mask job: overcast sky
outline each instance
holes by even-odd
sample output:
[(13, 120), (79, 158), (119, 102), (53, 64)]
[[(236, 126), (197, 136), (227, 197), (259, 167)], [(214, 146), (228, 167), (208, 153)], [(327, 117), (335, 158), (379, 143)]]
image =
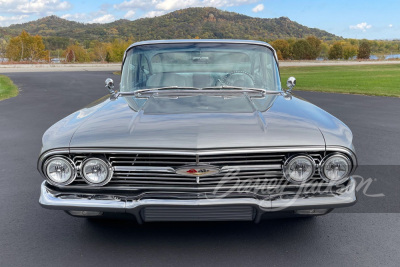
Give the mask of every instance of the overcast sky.
[(100, 0), (91, 1), (79, 0), (0, 0), (0, 27), (29, 21), (53, 14), (69, 20), (90, 23), (106, 23), (122, 18), (133, 20), (144, 17), (155, 17), (179, 9), (190, 7), (211, 6), (226, 10), (262, 18), (274, 18), (285, 16), (292, 20), (309, 27), (315, 27), (348, 38), (387, 39), (400, 39), (400, 0), (382, 0), (378, 1), (360, 0), (337, 0), (333, 1), (315, 0), (186, 0), (128, 0), (122, 1)]

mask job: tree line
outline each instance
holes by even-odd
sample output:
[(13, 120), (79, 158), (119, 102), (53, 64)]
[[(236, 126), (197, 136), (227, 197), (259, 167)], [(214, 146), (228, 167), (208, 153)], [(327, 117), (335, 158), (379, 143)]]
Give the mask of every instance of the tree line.
[[(319, 58), (333, 60), (348, 60), (356, 58), (359, 59), (369, 59), (371, 54), (371, 41), (351, 39), (331, 42), (324, 42), (314, 36), (309, 36), (304, 39), (287, 39), (289, 40), (279, 39), (271, 42), (271, 45), (276, 49), (279, 60), (314, 60)], [(394, 50), (399, 52), (399, 47), (398, 43)]]
[[(52, 37), (44, 38), (39, 35), (32, 36), (23, 29), (20, 35), (10, 39), (8, 42), (0, 41), (0, 58), (7, 58), (11, 61), (18, 62), (49, 62), (53, 58), (57, 58), (61, 61), (74, 63), (93, 62), (120, 62), (127, 47), (136, 41), (133, 37), (122, 39), (118, 38), (110, 42), (102, 42), (98, 40), (86, 40), (81, 43), (75, 40), (61, 37)], [(279, 39), (269, 42), (275, 49), (280, 60), (314, 60), (320, 58), (325, 59), (336, 60), (340, 59), (344, 60), (355, 59), (369, 59), (372, 52), (383, 47), (383, 51), (390, 50), (391, 52), (400, 53), (400, 42), (358, 40), (354, 39), (348, 39), (337, 41), (322, 40), (314, 36), (307, 36), (309, 37), (298, 39), (293, 38), (285, 39)]]

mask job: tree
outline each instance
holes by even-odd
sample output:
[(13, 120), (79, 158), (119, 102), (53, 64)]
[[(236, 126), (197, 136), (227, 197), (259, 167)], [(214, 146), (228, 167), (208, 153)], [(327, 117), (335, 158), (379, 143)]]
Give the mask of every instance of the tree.
[(65, 58), (67, 62), (78, 62), (83, 63), (81, 62), (86, 62), (90, 61), (90, 57), (86, 50), (81, 46), (77, 43), (78, 44), (75, 44), (68, 46), (65, 52)]
[(96, 61), (100, 61), (103, 62), (106, 60), (107, 52), (107, 45), (106, 43), (102, 43), (98, 41), (96, 41), (93, 50), (94, 58)]
[(309, 43), (304, 39), (299, 39), (301, 40), (298, 40), (294, 43), (292, 48), (293, 58), (297, 60), (308, 59), (313, 59), (312, 56), (312, 49), (313, 49)]
[(33, 36), (31, 40), (31, 47), (29, 48), (31, 61), (32, 60), (36, 60), (35, 61), (46, 58), (47, 56), (47, 51), (45, 51), (45, 46), (43, 42), (42, 37), (38, 35), (34, 36)]
[(319, 57), (321, 52), (321, 40), (314, 36), (308, 36), (306, 39), (306, 41), (310, 44), (311, 48), (310, 55), (310, 59), (315, 59)]
[(330, 47), (328, 57), (330, 60), (334, 60), (343, 58), (343, 48), (340, 42), (335, 42), (331, 48)]
[(343, 46), (343, 58), (346, 60), (351, 59), (356, 56), (357, 56), (358, 48), (358, 46), (349, 44), (347, 44)]
[(0, 39), (0, 62), (2, 62), (6, 56), (6, 53), (7, 43), (5, 39)]
[(277, 54), (278, 60), (283, 60), (284, 59), (280, 50), (277, 50)]
[(133, 40), (124, 41), (119, 39), (115, 39), (111, 44), (111, 47), (109, 48), (109, 52), (111, 56), (111, 61), (114, 62), (120, 62), (122, 61), (125, 50), (129, 47), (129, 45), (133, 43)]
[(340, 42), (335, 42), (330, 48), (328, 54), (328, 59), (333, 60), (335, 60), (343, 58), (343, 48)]
[(329, 58), (328, 57), (329, 51), (329, 47), (327, 43), (323, 43), (321, 44), (321, 48), (320, 57), (321, 57), (325, 59)]
[(362, 40), (359, 46), (357, 57), (359, 59), (369, 59), (371, 52), (371, 50), (369, 42), (366, 40)]
[(106, 54), (105, 61), (109, 63), (112, 61), (110, 52), (107, 51)]
[(45, 51), (45, 47), (41, 36), (38, 35), (34, 36), (28, 35), (30, 34), (23, 30), (19, 36), (10, 39), (6, 51), (6, 55), (10, 60), (17, 61), (37, 61), (46, 58), (47, 51)]
[(281, 53), (282, 59), (290, 59), (291, 55), (290, 51), (290, 47), (288, 41), (282, 39), (278, 39), (270, 43), (276, 51)]

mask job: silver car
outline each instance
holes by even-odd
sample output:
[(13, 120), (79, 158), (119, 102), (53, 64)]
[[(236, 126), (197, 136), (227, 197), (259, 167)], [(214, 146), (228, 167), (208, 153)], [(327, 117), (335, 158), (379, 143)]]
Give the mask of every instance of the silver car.
[(49, 128), (43, 136), (43, 145), (37, 167), (45, 180), (41, 186), (40, 204), (45, 208), (65, 211), (71, 215), (82, 217), (103, 217), (117, 215), (135, 218), (139, 223), (157, 221), (259, 221), (265, 218), (280, 216), (294, 217), (323, 215), (335, 208), (350, 206), (356, 203), (355, 182), (352, 175), (358, 164), (352, 142), (352, 133), (346, 125), (330, 114), (310, 103), (292, 95), (291, 91), (297, 80), (289, 77), (286, 90), (282, 88), (277, 57), (273, 48), (265, 42), (241, 40), (165, 40), (134, 43), (126, 51), (123, 59), (121, 82), (117, 91), (111, 78), (106, 80), (109, 95), (66, 117)]

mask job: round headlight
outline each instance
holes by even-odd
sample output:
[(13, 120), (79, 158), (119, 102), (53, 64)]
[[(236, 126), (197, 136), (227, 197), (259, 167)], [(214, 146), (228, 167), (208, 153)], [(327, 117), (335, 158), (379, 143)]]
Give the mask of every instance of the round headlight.
[(113, 174), (112, 167), (109, 163), (101, 159), (97, 158), (90, 158), (85, 160), (82, 164), (82, 168), (81, 170), (83, 177), (88, 184), (95, 186), (101, 186), (107, 184), (110, 180)]
[(310, 179), (314, 174), (315, 170), (315, 163), (313, 159), (309, 156), (307, 155), (297, 155), (299, 156), (294, 156), (288, 159), (285, 163), (283, 167), (283, 170), (285, 178), (290, 182), (295, 183), (303, 183)]
[(321, 168), (321, 177), (325, 180), (330, 183), (339, 184), (347, 180), (349, 174), (352, 168), (352, 165), (350, 160), (345, 156), (341, 154), (335, 154), (333, 155), (328, 156), (322, 161)]
[(73, 161), (68, 158), (64, 157), (54, 157), (47, 160), (44, 165), (44, 169), (50, 183), (54, 185), (67, 185), (73, 182), (76, 176), (76, 169)]

